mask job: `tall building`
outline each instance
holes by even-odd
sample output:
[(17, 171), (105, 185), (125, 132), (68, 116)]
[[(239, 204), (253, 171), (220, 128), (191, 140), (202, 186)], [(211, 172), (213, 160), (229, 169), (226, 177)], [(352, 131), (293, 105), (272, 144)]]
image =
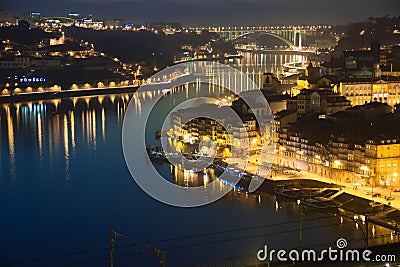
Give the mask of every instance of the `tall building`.
[(39, 24), (41, 20), (41, 13), (37, 12), (32, 12), (28, 14), (23, 14), (19, 17), (19, 21), (25, 20), (26, 21), (33, 26), (36, 24)]
[(36, 23), (40, 23), (41, 17), (41, 13), (37, 12), (32, 12), (30, 15), (30, 23), (34, 24)]

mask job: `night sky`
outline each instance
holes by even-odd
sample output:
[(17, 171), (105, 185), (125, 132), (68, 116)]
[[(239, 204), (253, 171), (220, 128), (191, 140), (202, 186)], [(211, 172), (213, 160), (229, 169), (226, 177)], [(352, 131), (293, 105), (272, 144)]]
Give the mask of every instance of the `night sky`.
[(146, 21), (160, 21), (179, 22), (185, 25), (209, 25), (213, 26), (224, 25), (234, 26), (239, 25), (297, 24), (317, 24), (321, 23), (334, 24), (343, 24), (356, 21), (364, 21), (369, 17), (400, 16), (400, 0), (334, 0), (330, 1), (324, 0), (3, 0), (0, 4), (0, 9), (11, 11), (14, 16), (35, 11), (41, 12), (43, 16), (50, 15), (64, 15), (70, 12), (77, 12), (83, 15), (90, 14), (99, 19), (123, 18), (128, 22), (138, 23)]

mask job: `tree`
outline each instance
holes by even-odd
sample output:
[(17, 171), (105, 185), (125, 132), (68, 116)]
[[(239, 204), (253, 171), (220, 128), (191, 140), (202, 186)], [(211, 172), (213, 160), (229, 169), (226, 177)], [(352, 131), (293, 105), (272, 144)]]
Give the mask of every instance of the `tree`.
[(30, 26), (29, 22), (28, 22), (25, 20), (20, 20), (18, 23), (18, 28), (22, 30), (29, 30)]

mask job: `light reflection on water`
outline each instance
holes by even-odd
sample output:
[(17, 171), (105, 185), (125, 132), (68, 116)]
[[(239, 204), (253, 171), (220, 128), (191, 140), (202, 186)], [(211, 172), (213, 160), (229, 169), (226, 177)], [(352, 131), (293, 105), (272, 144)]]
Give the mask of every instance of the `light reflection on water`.
[[(139, 113), (147, 99), (155, 97), (157, 92), (147, 92), (133, 97), (129, 94), (90, 97), (0, 105), (0, 214), (6, 214), (0, 222), (0, 227), (7, 230), (0, 235), (0, 263), (24, 259), (38, 258), (96, 248), (108, 248), (108, 230), (112, 227), (146, 241), (242, 228), (250, 228), (245, 231), (229, 232), (196, 238), (154, 243), (162, 248), (226, 239), (239, 238), (235, 241), (218, 242), (207, 245), (167, 250), (167, 259), (171, 266), (208, 261), (235, 256), (252, 255), (266, 243), (274, 248), (320, 245), (331, 245), (341, 236), (349, 240), (358, 239), (350, 245), (361, 247), (363, 242), (354, 222), (349, 222), (338, 217), (318, 219), (329, 215), (316, 212), (303, 213), (303, 240), (299, 241), (300, 213), (296, 202), (277, 202), (273, 196), (264, 193), (253, 195), (235, 189), (222, 199), (208, 206), (192, 209), (182, 209), (166, 206), (148, 197), (132, 180), (126, 168), (122, 154), (121, 141), (121, 127), (127, 105), (132, 98)], [(201, 186), (215, 179), (213, 172), (198, 174), (180, 171), (165, 165), (159, 165), (158, 170), (173, 181), (184, 186)], [(377, 237), (370, 241), (370, 245), (395, 241), (397, 237), (381, 227), (370, 225), (371, 236)], [(62, 261), (73, 262), (82, 259), (104, 258), (109, 254), (107, 249), (95, 253), (63, 258)], [(160, 104), (161, 109), (171, 108), (181, 100), (168, 96)], [(152, 258), (128, 257), (129, 263), (139, 262), (138, 266), (158, 266), (147, 264)], [(156, 129), (150, 125), (145, 137), (152, 141)], [(91, 264), (84, 266), (108, 266), (108, 260)], [(39, 266), (54, 266), (57, 261), (44, 262)], [(182, 94), (189, 98), (189, 89)], [(131, 250), (120, 248), (117, 253)], [(25, 263), (17, 266), (36, 266)], [(383, 234), (389, 234), (384, 238), (377, 238)], [(211, 87), (210, 92), (219, 93)]]
[(230, 65), (236, 68), (245, 73), (250, 73), (250, 76), (253, 80), (259, 87), (261, 84), (261, 74), (268, 72), (273, 73), (277, 76), (281, 75), (284, 71), (283, 64), (290, 62), (301, 62), (306, 61), (306, 54), (285, 53), (273, 52), (260, 53), (244, 52), (243, 55), (244, 57), (240, 60), (226, 61), (225, 63)]
[[(198, 218), (185, 226), (181, 225), (177, 228), (166, 233), (154, 230), (159, 223), (170, 227), (177, 224), (182, 220), (189, 222), (186, 211), (168, 207), (151, 200), (138, 187), (130, 188), (128, 193), (123, 189), (133, 183), (126, 170), (122, 174), (112, 175), (114, 170), (126, 168), (120, 156), (118, 161), (112, 160), (120, 151), (120, 129), (125, 110), (132, 95), (114, 95), (116, 96), (95, 97), (37, 103), (6, 104), (1, 106), (1, 206), (2, 214), (7, 214), (6, 209), (14, 208), (20, 213), (27, 212), (25, 198), (39, 207), (39, 213), (50, 213), (42, 218), (38, 218), (36, 227), (50, 229), (61, 227), (65, 233), (64, 241), (53, 247), (59, 250), (52, 250), (44, 241), (29, 255), (33, 258), (39, 255), (55, 255), (65, 251), (80, 251), (74, 240), (78, 238), (73, 232), (77, 229), (91, 227), (96, 224), (99, 228), (89, 235), (94, 242), (83, 242), (81, 249), (97, 247), (101, 244), (107, 244), (107, 228), (112, 227), (120, 227), (130, 233), (135, 233), (145, 240), (153, 240), (160, 236), (180, 236), (186, 234), (258, 225), (280, 222), (295, 221), (299, 220), (299, 211), (296, 203), (276, 202), (273, 196), (265, 194), (259, 195), (251, 195), (235, 189), (220, 201), (205, 207), (193, 209), (189, 217)], [(299, 224), (291, 224), (283, 228), (289, 230), (283, 243), (281, 236), (260, 235), (260, 238), (236, 241), (236, 249), (227, 244), (228, 250), (218, 247), (219, 255), (207, 250), (210, 257), (196, 259), (200, 261), (229, 257), (234, 250), (235, 255), (249, 255), (268, 241), (279, 247), (292, 246), (297, 247)], [(353, 222), (340, 223), (339, 216), (323, 220), (322, 225), (333, 225), (320, 228), (304, 230), (303, 246), (330, 243), (343, 236), (349, 239), (360, 239), (360, 231)], [(134, 211), (146, 208), (163, 213), (173, 213), (169, 221), (152, 219), (151, 226), (139, 222), (136, 216), (128, 217), (112, 212), (114, 219), (109, 218), (110, 212), (100, 208), (110, 202), (118, 211), (123, 213), (130, 209), (114, 194), (114, 200), (105, 195), (108, 187), (127, 197), (133, 193), (142, 199), (133, 206)], [(177, 170), (169, 166), (157, 166), (160, 171), (178, 184), (184, 186), (201, 186), (216, 178), (213, 173), (193, 173)], [(19, 220), (23, 214), (15, 215), (11, 212), (8, 218), (10, 223), (5, 225), (12, 235), (21, 232), (36, 238), (25, 225), (26, 220)], [(322, 221), (306, 221), (314, 217), (326, 217), (326, 214), (312, 213), (303, 215), (306, 222), (303, 228), (318, 227)], [(82, 215), (86, 212), (79, 207), (89, 199), (100, 210), (90, 216)], [(182, 251), (171, 251), (169, 255), (172, 262), (190, 263), (193, 259), (183, 259), (179, 256)], [(62, 222), (68, 219), (70, 215), (79, 220), (79, 228), (66, 226)], [(376, 237), (390, 232), (378, 226), (373, 226), (370, 231)], [(146, 103), (144, 99), (152, 96), (147, 93), (136, 99), (137, 108)], [(54, 220), (51, 210), (60, 209), (55, 225), (49, 225), (47, 220)], [(390, 235), (383, 239), (372, 239), (370, 244), (390, 242)], [(48, 234), (40, 233), (42, 240), (52, 240), (52, 231)], [(14, 238), (15, 246), (24, 249), (19, 238)], [(10, 253), (9, 260), (18, 259), (20, 254)], [(269, 231), (281, 232), (282, 228), (271, 227)], [(358, 240), (354, 245), (363, 246), (363, 240)], [(315, 235), (324, 236), (325, 240), (315, 239)], [(166, 97), (166, 102), (173, 103), (171, 97)], [(118, 183), (114, 185), (115, 178), (120, 178)], [(154, 131), (148, 136), (154, 137)], [(112, 173), (106, 170), (114, 168)], [(204, 224), (213, 226), (204, 228)], [(18, 192), (25, 192), (23, 197)], [(32, 165), (27, 169), (26, 163)], [(98, 196), (96, 191), (103, 192)], [(23, 241), (29, 245), (31, 241)], [(36, 183), (40, 183), (39, 190)]]

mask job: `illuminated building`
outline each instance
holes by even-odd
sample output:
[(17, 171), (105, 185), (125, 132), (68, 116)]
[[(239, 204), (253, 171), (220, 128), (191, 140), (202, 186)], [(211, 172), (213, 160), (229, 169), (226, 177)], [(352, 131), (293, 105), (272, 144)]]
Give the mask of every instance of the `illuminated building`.
[(59, 45), (61, 45), (65, 43), (65, 36), (63, 33), (62, 36), (58, 38), (50, 38), (50, 46)]
[[(226, 111), (230, 107), (218, 107), (217, 105), (209, 104), (204, 104), (196, 108), (181, 109), (171, 114), (171, 129), (170, 136), (177, 141), (181, 141), (186, 144), (196, 144), (203, 140), (213, 140), (218, 146), (225, 147), (231, 145), (235, 145), (235, 148), (240, 149), (248, 148), (252, 149), (259, 145), (259, 130), (257, 127), (255, 116), (245, 116), (243, 122), (238, 123), (235, 119), (231, 118), (230, 112)], [(198, 117), (198, 112), (201, 111), (202, 117)]]
[(110, 29), (122, 29), (124, 27), (124, 23), (125, 24), (123, 19), (114, 19), (110, 20), (105, 20), (104, 23), (104, 27)]
[[(399, 65), (399, 54), (400, 48), (393, 46), (391, 53), (381, 50), (379, 42), (373, 42), (369, 50), (349, 51), (344, 51), (341, 56), (336, 55), (332, 57), (332, 60), (321, 65), (326, 72), (330, 75), (334, 75), (341, 78), (336, 81), (331, 80), (334, 90), (349, 99), (353, 106), (376, 101), (388, 104), (392, 106), (400, 102), (400, 81), (398, 77), (400, 76)], [(304, 84), (305, 89), (311, 85)]]
[(31, 20), (33, 23), (40, 22), (41, 16), (42, 15), (38, 12), (32, 12), (31, 15)]
[(351, 106), (350, 101), (346, 99), (346, 97), (340, 95), (330, 90), (317, 90), (303, 89), (300, 94), (296, 95), (296, 109), (298, 116), (311, 112), (317, 113), (330, 114), (345, 110)]
[(278, 79), (277, 77), (273, 76), (273, 73), (264, 73), (263, 76), (263, 89), (271, 90), (275, 92), (277, 92), (280, 88), (281, 90), (281, 83)]
[(80, 14), (75, 12), (71, 12), (68, 14), (68, 18), (72, 20), (73, 20), (73, 24), (76, 24), (77, 19), (79, 18)]
[(375, 176), (375, 182), (378, 182), (382, 185), (391, 186), (395, 185), (399, 185), (398, 176), (400, 160), (400, 141), (397, 139), (378, 139), (374, 140), (368, 140), (366, 147), (365, 153), (366, 157), (366, 166), (369, 168), (364, 168), (364, 170), (370, 172), (369, 175)]
[[(343, 112), (324, 117), (306, 117), (300, 123), (294, 119), (289, 111), (286, 115), (282, 111), (282, 119), (276, 115), (275, 127), (279, 137), (275, 162), (280, 165), (301, 169), (348, 183), (360, 183), (375, 186), (399, 186), (398, 176), (400, 160), (400, 142), (398, 138), (398, 132), (391, 126), (397, 124), (400, 117), (397, 113), (392, 114), (392, 107), (386, 104), (376, 102), (350, 108)], [(373, 129), (370, 125), (376, 125), (377, 130)], [(388, 137), (382, 139), (383, 135)]]
[(275, 142), (278, 142), (279, 140), (279, 133), (281, 133), (284, 128), (290, 123), (295, 123), (297, 120), (297, 112), (292, 110), (283, 110), (279, 112), (278, 111), (275, 115), (274, 113), (274, 127), (275, 139), (274, 137)]
[(90, 14), (88, 17), (84, 17), (76, 18), (75, 26), (79, 27), (97, 29), (102, 29), (104, 26), (104, 22), (102, 21), (95, 20)]
[[(219, 109), (218, 106), (211, 104), (204, 104), (197, 108), (192, 108), (182, 109), (172, 113), (171, 116), (171, 123), (172, 135), (176, 141), (177, 140), (182, 141), (186, 143), (197, 143), (204, 138), (208, 138), (220, 144), (223, 144), (227, 142), (227, 140), (224, 135), (225, 132), (222, 126), (224, 120), (223, 116), (217, 117), (213, 116), (212, 114), (218, 114)], [(207, 118), (205, 113), (202, 118), (197, 118), (198, 111), (203, 111), (203, 110), (209, 113), (209, 117), (214, 117), (214, 119)]]
[(392, 77), (381, 77), (373, 79), (353, 78), (342, 79), (339, 83), (337, 90), (341, 95), (346, 96), (347, 99), (350, 100), (352, 105), (360, 105), (371, 102), (376, 101), (389, 104), (389, 105), (393, 106), (398, 103), (400, 103), (400, 82), (398, 77)]

